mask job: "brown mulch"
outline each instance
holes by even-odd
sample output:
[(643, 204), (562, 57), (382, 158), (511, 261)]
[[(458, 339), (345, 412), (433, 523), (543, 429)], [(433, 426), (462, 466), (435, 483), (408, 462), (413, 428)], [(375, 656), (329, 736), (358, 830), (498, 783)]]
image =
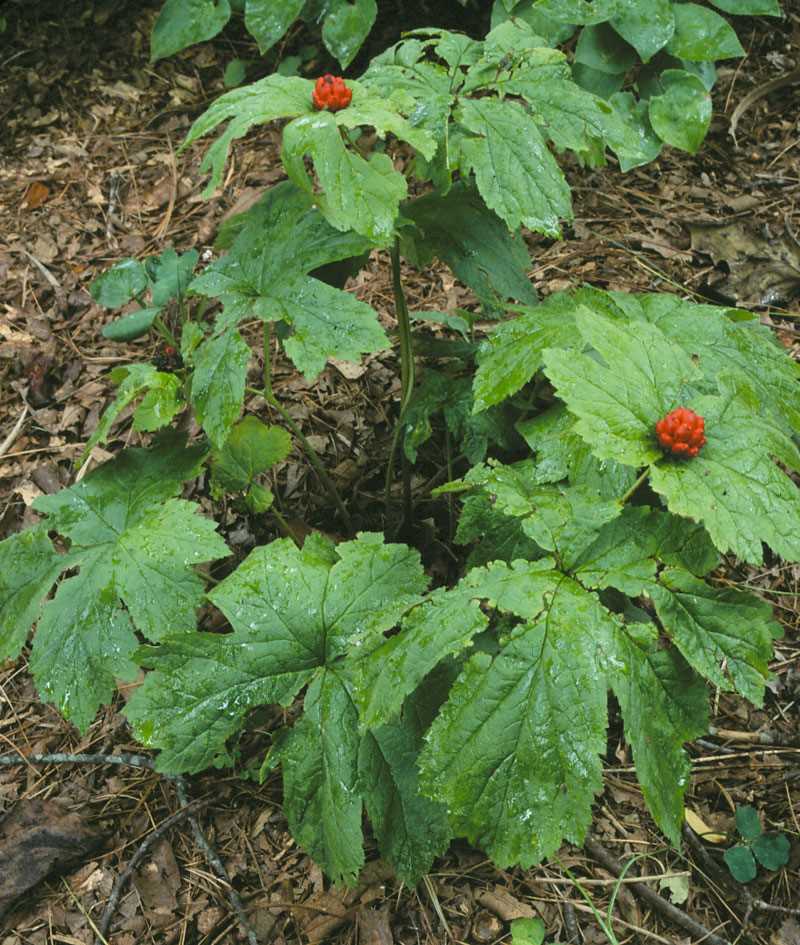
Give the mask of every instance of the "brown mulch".
[[(23, 26), (0, 49), (0, 443), (18, 429), (0, 462), (0, 538), (36, 520), (30, 502), (73, 481), (76, 460), (112, 394), (104, 375), (115, 365), (152, 357), (156, 347), (147, 339), (124, 347), (101, 338), (100, 329), (112, 316), (94, 305), (86, 287), (103, 269), (123, 257), (158, 252), (167, 245), (209, 252), (222, 219), (281, 176), (275, 130), (260, 129), (236, 147), (223, 192), (204, 202), (197, 170), (202, 150), (176, 151), (192, 119), (221, 91), (224, 66), (234, 55), (254, 55), (244, 38), (220, 39), (153, 66), (147, 63), (147, 36), (157, 4), (107, 2), (77, 3), (71, 25), (31, 3)], [(749, 56), (720, 70), (712, 132), (697, 157), (668, 150), (656, 163), (623, 175), (612, 167), (591, 171), (568, 161), (577, 219), (558, 243), (531, 235), (532, 279), (542, 294), (586, 282), (612, 289), (666, 291), (754, 306), (763, 300), (735, 294), (765, 285), (780, 262), (760, 259), (762, 278), (736, 282), (737, 260), (716, 259), (696, 248), (698, 222), (740, 222), (755, 244), (791, 244), (800, 231), (800, 86), (778, 89), (753, 105), (738, 122), (738, 148), (727, 132), (731, 113), (750, 91), (800, 65), (800, 14), (783, 22), (751, 19), (740, 32)], [(497, 870), (478, 852), (457, 841), (417, 890), (402, 889), (371, 851), (360, 885), (351, 891), (333, 889), (289, 836), (280, 806), (279, 779), (262, 785), (216, 770), (190, 780), (190, 795), (207, 802), (198, 816), (263, 942), (488, 943), (508, 939), (511, 919), (541, 914), (551, 941), (607, 941), (566, 871), (570, 870), (602, 913), (616, 881), (586, 850), (565, 846), (555, 861), (532, 870)], [(791, 864), (748, 885), (750, 896), (782, 910), (800, 905), (800, 588), (800, 566), (780, 565), (767, 569), (729, 567), (725, 580), (754, 589), (774, 605), (786, 636), (775, 645), (774, 679), (762, 710), (726, 694), (715, 700), (712, 735), (690, 746), (694, 771), (686, 805), (717, 840), (679, 851), (668, 848), (647, 813), (625, 743), (612, 744), (591, 835), (620, 861), (643, 855), (630, 872), (667, 897), (687, 885), (682, 911), (727, 940), (776, 945), (800, 944), (800, 915), (748, 907), (745, 894), (719, 870), (737, 804), (753, 804), (768, 827), (792, 839)], [(147, 769), (53, 765), (0, 768), (0, 815), (21, 801), (55, 801), (105, 840), (81, 866), (34, 889), (0, 925), (0, 945), (90, 942), (115, 881), (148, 833), (179, 808), (173, 785)], [(278, 359), (275, 389), (321, 454), (365, 526), (380, 528), (382, 475), (375, 458), (384, 456), (399, 388), (394, 357), (384, 352), (350, 373), (332, 366), (312, 385)], [(116, 911), (109, 941), (118, 945), (243, 941), (225, 891), (185, 822), (164, 835), (147, 856)], [(22, 661), (0, 667), (0, 753), (137, 751), (121, 714), (105, 709), (84, 738), (39, 700)], [(293, 454), (277, 473), (275, 490), (285, 514), (298, 526), (332, 526), (326, 500), (303, 458)], [(619, 942), (696, 942), (622, 883), (613, 909)], [(474, 300), (439, 266), (406, 276), (411, 309), (453, 310)], [(379, 311), (389, 329), (394, 323), (388, 259), (377, 252), (350, 287)], [(269, 522), (252, 523), (230, 508), (222, 512), (221, 533), (240, 556), (277, 533)], [(797, 352), (800, 308), (796, 294), (757, 308), (788, 350)], [(414, 480), (419, 490), (439, 473), (435, 454)], [(108, 451), (134, 441), (123, 415)], [(255, 398), (248, 407), (263, 414), (265, 405)], [(110, 454), (97, 448), (94, 463)]]

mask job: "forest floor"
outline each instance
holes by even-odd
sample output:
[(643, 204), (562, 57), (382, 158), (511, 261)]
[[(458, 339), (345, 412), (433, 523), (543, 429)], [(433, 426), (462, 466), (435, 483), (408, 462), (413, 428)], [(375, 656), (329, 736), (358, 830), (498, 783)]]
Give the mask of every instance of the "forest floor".
[[(70, 484), (86, 441), (113, 395), (109, 368), (155, 355), (153, 343), (113, 344), (99, 334), (110, 315), (93, 304), (87, 288), (94, 277), (120, 259), (165, 248), (210, 250), (221, 222), (282, 176), (276, 129), (259, 129), (236, 147), (221, 194), (205, 202), (198, 168), (202, 147), (176, 153), (189, 124), (221, 90), (226, 62), (256, 55), (245, 37), (216, 40), (153, 66), (147, 60), (149, 29), (158, 3), (67, 2), (75, 17), (47, 13), (48, 3), (21, 5), (0, 53), (0, 538), (36, 521), (32, 500)], [(281, 809), (278, 777), (259, 785), (223, 771), (210, 771), (186, 782), (200, 825), (219, 855), (261, 942), (431, 945), (509, 941), (512, 918), (541, 915), (551, 942), (605, 942), (588, 901), (603, 913), (616, 888), (613, 925), (620, 942), (696, 943), (702, 940), (653, 907), (630, 878), (674, 902), (678, 910), (727, 942), (800, 945), (800, 566), (779, 564), (756, 570), (727, 562), (718, 581), (753, 590), (772, 604), (786, 634), (777, 644), (764, 708), (717, 693), (711, 735), (690, 745), (693, 775), (686, 802), (695, 829), (707, 836), (680, 851), (669, 848), (648, 815), (624, 741), (611, 742), (605, 764), (605, 791), (597, 800), (591, 837), (620, 863), (638, 857), (620, 886), (594, 847), (565, 846), (552, 862), (534, 869), (496, 870), (478, 851), (457, 842), (416, 890), (400, 887), (374, 853), (355, 890), (330, 889), (319, 870), (291, 839)], [(575, 222), (558, 242), (531, 235), (532, 279), (541, 294), (584, 283), (627, 291), (672, 291), (756, 309), (791, 354), (800, 354), (800, 85), (766, 86), (800, 66), (800, 15), (782, 21), (747, 19), (739, 32), (749, 56), (720, 68), (711, 135), (695, 158), (668, 150), (657, 162), (629, 173), (567, 165), (575, 202)], [(147, 768), (23, 764), (0, 768), (0, 816), (25, 801), (56, 829), (92, 832), (99, 842), (78, 867), (33, 889), (0, 924), (0, 945), (91, 942), (115, 881), (148, 834), (179, 808), (175, 785)], [(400, 391), (394, 354), (385, 351), (356, 366), (331, 366), (311, 385), (280, 358), (275, 365), (275, 390), (328, 464), (359, 521), (379, 529), (381, 467)], [(115, 945), (212, 945), (243, 940), (225, 883), (217, 877), (188, 822), (164, 831), (142, 862), (115, 910), (109, 941)], [(84, 738), (38, 699), (24, 661), (0, 666), (0, 753), (137, 751), (118, 704), (103, 712)], [(755, 805), (767, 829), (785, 833), (793, 842), (789, 866), (742, 887), (727, 877), (721, 854), (731, 843), (736, 806)], [(334, 528), (318, 483), (300, 455), (292, 455), (276, 472), (275, 491), (292, 528)], [(471, 307), (475, 300), (442, 266), (406, 274), (411, 311)], [(376, 252), (350, 287), (394, 327), (389, 257)], [(220, 532), (239, 557), (276, 535), (271, 521), (251, 522), (231, 508), (222, 511)], [(435, 450), (428, 453), (412, 483), (419, 498), (447, 466)], [(107, 450), (136, 440), (123, 414)], [(754, 89), (764, 93), (743, 112), (731, 137), (731, 118)], [(445, 549), (427, 548), (428, 561), (446, 558)], [(249, 409), (264, 414), (266, 406), (254, 398)], [(111, 455), (98, 447), (93, 462)]]

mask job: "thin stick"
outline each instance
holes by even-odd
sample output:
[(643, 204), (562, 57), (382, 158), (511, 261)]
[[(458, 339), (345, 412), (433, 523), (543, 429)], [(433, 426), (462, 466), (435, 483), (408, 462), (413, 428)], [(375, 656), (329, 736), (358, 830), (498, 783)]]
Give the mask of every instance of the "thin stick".
[[(629, 887), (633, 893), (650, 905), (664, 917), (692, 935), (702, 939), (706, 945), (729, 945), (728, 941), (710, 931), (645, 885), (638, 883), (632, 883)], [(590, 839), (585, 842), (585, 849), (608, 870), (618, 876), (623, 872), (623, 868), (611, 854), (597, 841)]]
[(139, 847), (122, 873), (117, 877), (98, 925), (98, 934), (95, 945), (102, 945), (106, 942), (113, 917), (117, 909), (123, 893), (127, 887), (134, 873), (153, 845), (167, 833), (171, 828), (192, 815), (193, 811), (209, 801), (201, 799), (183, 807), (174, 814), (167, 818), (147, 836)]
[[(249, 945), (259, 945), (255, 931), (249, 921), (242, 900), (233, 886), (223, 863), (205, 836), (196, 818), (190, 812), (189, 821), (196, 841), (202, 850), (210, 867), (227, 889), (228, 899), (240, 925), (246, 934)], [(178, 777), (173, 780), (179, 801), (183, 809), (187, 808), (190, 804), (183, 778)]]
[(0, 457), (4, 456), (9, 450), (15, 441), (26, 419), (29, 409), (27, 402), (23, 408), (22, 412), (12, 429), (0, 446)]
[(0, 766), (64, 764), (98, 764), (121, 765), (151, 769), (155, 767), (154, 761), (150, 757), (134, 754), (120, 754), (116, 755), (96, 754), (72, 754), (58, 753), (25, 755), (20, 753), (9, 755), (0, 755)]
[[(396, 239), (391, 251), (393, 286), (400, 344), (401, 366), (401, 397), (399, 414), (392, 439), (387, 465), (385, 488), (385, 503), (387, 510), (390, 502), (391, 485), (394, 473), (395, 457), (404, 428), (404, 419), (413, 394), (415, 379), (415, 368), (410, 319), (406, 300), (402, 285), (399, 246), (399, 239)], [(411, 518), (410, 469), (404, 465), (404, 521), (409, 522)]]
[(627, 502), (644, 482), (647, 478), (649, 474), (649, 467), (647, 467), (640, 475), (631, 487), (623, 495), (620, 500), (620, 504), (624, 506)]

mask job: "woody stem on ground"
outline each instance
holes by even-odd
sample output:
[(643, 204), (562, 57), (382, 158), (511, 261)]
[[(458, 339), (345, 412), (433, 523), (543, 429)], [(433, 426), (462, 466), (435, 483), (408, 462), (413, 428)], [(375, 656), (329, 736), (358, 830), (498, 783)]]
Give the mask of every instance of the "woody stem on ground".
[(353, 527), (351, 518), (335, 485), (327, 473), (321, 459), (300, 428), (288, 412), (277, 399), (272, 388), (270, 357), (271, 351), (271, 323), (267, 322), (264, 326), (263, 343), (264, 364), (263, 369), (263, 391), (255, 391), (263, 396), (266, 402), (278, 412), (286, 425), (299, 442), (317, 474), (323, 486), (338, 509), (342, 521), (348, 533), (353, 535)]
[[(396, 238), (391, 251), (393, 288), (400, 345), (401, 371), (401, 390), (400, 409), (391, 444), (387, 465), (385, 488), (385, 504), (388, 510), (390, 498), (391, 485), (394, 473), (394, 463), (400, 440), (404, 430), (405, 415), (413, 394), (415, 379), (415, 367), (409, 314), (401, 279), (399, 240)], [(409, 522), (411, 515), (410, 470), (404, 461), (403, 466), (404, 490), (404, 521)]]

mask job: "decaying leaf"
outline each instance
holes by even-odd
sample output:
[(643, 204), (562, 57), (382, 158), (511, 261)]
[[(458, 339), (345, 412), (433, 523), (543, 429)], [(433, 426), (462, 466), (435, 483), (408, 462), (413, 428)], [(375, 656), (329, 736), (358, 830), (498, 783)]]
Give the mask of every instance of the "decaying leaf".
[(800, 296), (800, 245), (790, 232), (777, 237), (759, 231), (750, 223), (737, 220), (721, 225), (697, 224), (689, 226), (692, 249), (708, 254), (717, 265), (725, 263), (729, 271), (718, 271), (710, 286), (718, 293), (735, 304), (786, 307)]
[(51, 874), (63, 872), (79, 863), (102, 845), (102, 837), (85, 823), (79, 815), (70, 812), (58, 802), (36, 799), (26, 799), (18, 802), (11, 811), (0, 823), (0, 920), (12, 908), (13, 904)]

